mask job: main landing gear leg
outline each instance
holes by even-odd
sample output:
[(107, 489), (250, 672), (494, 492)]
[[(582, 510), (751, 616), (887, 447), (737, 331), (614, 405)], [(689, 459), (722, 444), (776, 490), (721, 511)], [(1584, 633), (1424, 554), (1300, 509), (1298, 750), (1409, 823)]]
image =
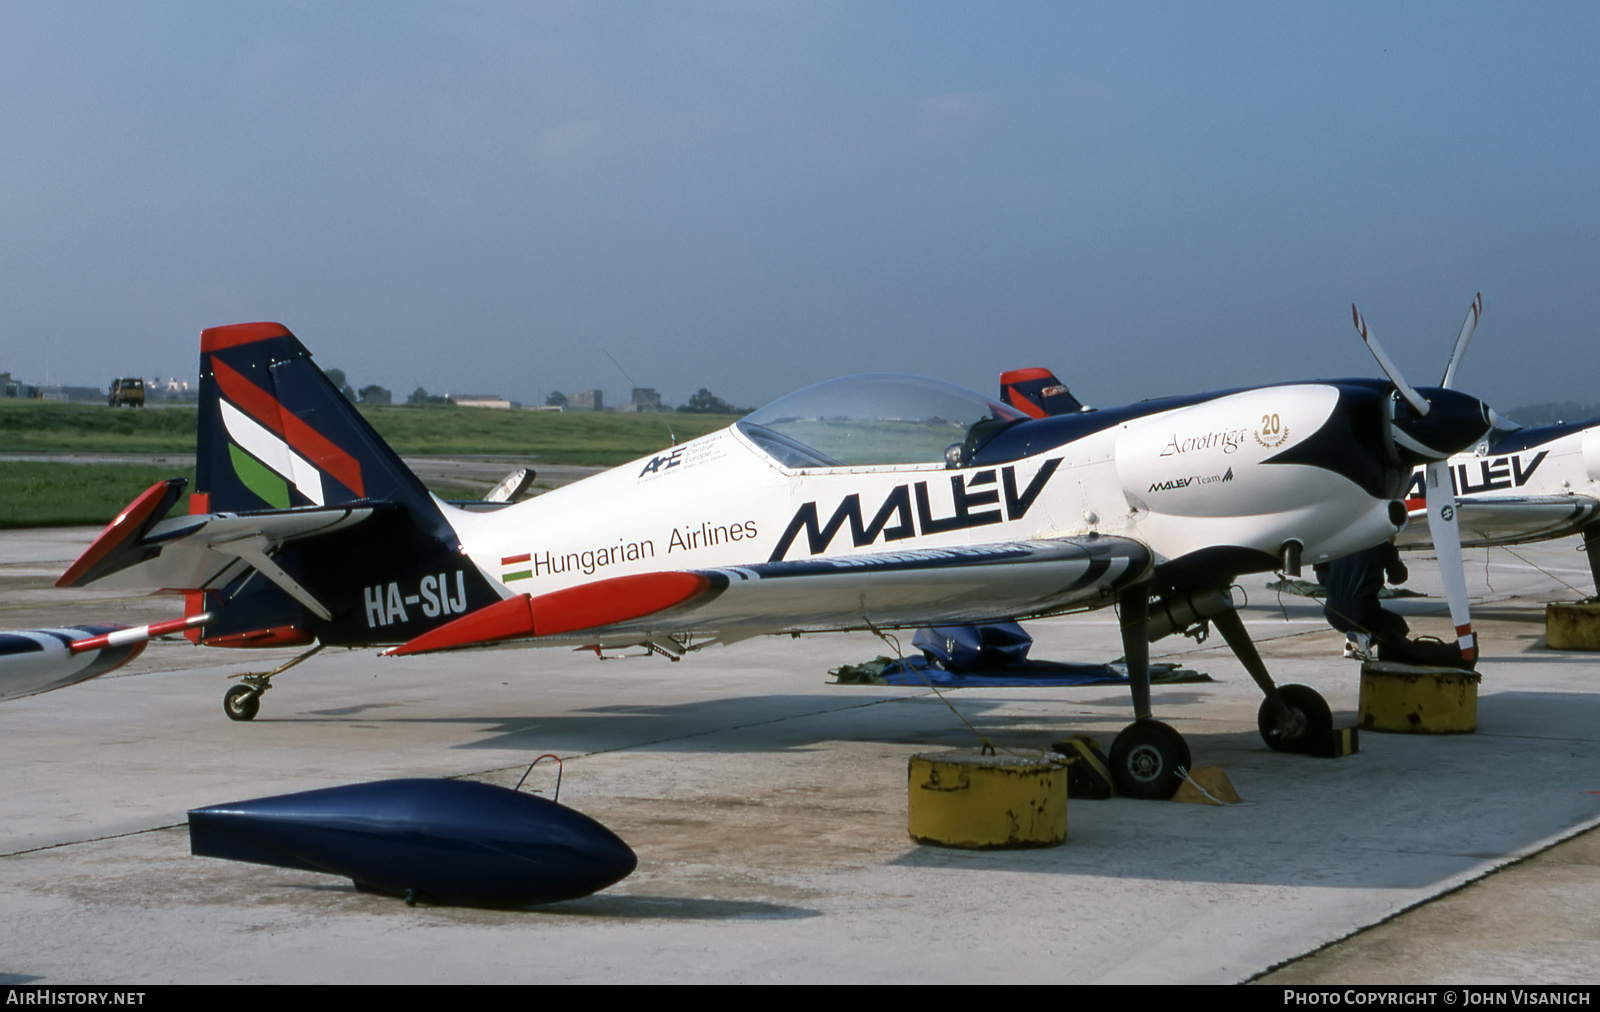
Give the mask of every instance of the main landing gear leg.
[(1149, 669), (1149, 598), (1146, 588), (1136, 586), (1120, 596), (1121, 632), (1136, 722), (1123, 730), (1114, 741), (1110, 756), (1111, 770), (1118, 792), (1127, 796), (1149, 799), (1169, 799), (1181, 781), (1179, 770), (1189, 767), (1191, 758), (1187, 744), (1177, 731), (1151, 717)]
[(1600, 522), (1596, 522), (1583, 529), (1583, 542), (1585, 551), (1596, 587), (1596, 596), (1600, 598)]
[(1274, 750), (1286, 752), (1308, 752), (1325, 739), (1332, 728), (1331, 711), (1322, 696), (1309, 686), (1292, 684), (1279, 687), (1275, 685), (1236, 610), (1229, 608), (1211, 616), (1211, 620), (1266, 697), (1258, 712), (1258, 728), (1267, 745)]
[(323, 644), (319, 644), (282, 665), (268, 672), (248, 673), (238, 676), (242, 683), (228, 689), (224, 697), (224, 710), (229, 718), (236, 721), (248, 721), (254, 719), (260, 708), (260, 698), (271, 686), (271, 678), (309, 658), (323, 649)]

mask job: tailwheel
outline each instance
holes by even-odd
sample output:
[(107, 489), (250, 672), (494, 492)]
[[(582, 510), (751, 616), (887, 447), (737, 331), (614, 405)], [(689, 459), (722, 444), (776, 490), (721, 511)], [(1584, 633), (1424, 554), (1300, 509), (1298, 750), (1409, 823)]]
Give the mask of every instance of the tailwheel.
[(228, 688), (224, 698), (224, 711), (230, 719), (236, 721), (248, 721), (254, 719), (259, 712), (260, 698), (271, 686), (273, 677), (311, 657), (323, 649), (324, 644), (320, 643), (269, 672), (248, 673), (240, 676), (241, 684)]
[(254, 719), (259, 712), (260, 700), (260, 691), (248, 685), (241, 684), (228, 688), (224, 698), (224, 711), (230, 719), (236, 721), (248, 721)]
[(1189, 748), (1180, 734), (1168, 725), (1157, 721), (1146, 719), (1137, 721), (1123, 730), (1113, 742), (1110, 758), (1111, 770), (1118, 793), (1135, 798), (1161, 800), (1169, 799), (1182, 781), (1177, 770), (1190, 767), (1191, 759)]
[(1271, 698), (1264, 700), (1258, 712), (1258, 727), (1265, 742), (1271, 749), (1282, 752), (1301, 753), (1312, 750), (1326, 739), (1332, 728), (1331, 710), (1321, 695), (1309, 686), (1291, 684), (1278, 687), (1278, 693), (1287, 711), (1287, 721), (1281, 721)]

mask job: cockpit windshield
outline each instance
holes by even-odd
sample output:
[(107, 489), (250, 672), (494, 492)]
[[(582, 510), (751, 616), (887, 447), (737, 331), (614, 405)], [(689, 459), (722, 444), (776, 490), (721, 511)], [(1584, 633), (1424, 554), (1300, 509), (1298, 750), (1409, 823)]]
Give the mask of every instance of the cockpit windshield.
[(1026, 417), (1021, 413), (973, 391), (939, 381), (900, 374), (882, 373), (845, 377), (803, 389), (750, 414), (737, 423), (740, 430), (779, 463), (788, 467), (838, 467), (947, 462), (951, 446), (963, 447), (969, 456), (975, 439)]

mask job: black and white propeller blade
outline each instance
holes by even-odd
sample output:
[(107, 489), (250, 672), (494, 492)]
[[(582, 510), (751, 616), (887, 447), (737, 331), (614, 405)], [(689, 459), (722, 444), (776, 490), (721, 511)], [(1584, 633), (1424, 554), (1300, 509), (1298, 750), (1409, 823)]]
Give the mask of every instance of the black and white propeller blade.
[[(1448, 460), (1451, 448), (1468, 429), (1452, 418), (1448, 424), (1448, 439), (1444, 428), (1424, 430), (1420, 421), (1412, 432), (1397, 418), (1390, 418), (1391, 433), (1397, 445), (1423, 458), (1426, 467), (1425, 494), (1430, 533), (1435, 549), (1441, 579), (1463, 659), (1468, 665), (1476, 661), (1476, 640), (1472, 633), (1455, 495)], [(1410, 405), (1418, 420), (1428, 417), (1434, 405), (1410, 385), (1371, 333), (1357, 307), (1351, 306), (1356, 329), (1398, 393)], [(1481, 294), (1475, 298), (1458, 337), (1440, 387), (1451, 391), (1457, 370), (1482, 313)], [(1435, 391), (1436, 399), (1444, 401), (1459, 400), (1461, 395)], [(1487, 432), (1487, 408), (1477, 405), (1484, 425), (1478, 432)], [(1459, 415), (1463, 405), (1456, 403), (1445, 413)]]
[(1430, 534), (1435, 550), (1439, 572), (1463, 660), (1470, 664), (1476, 661), (1476, 641), (1471, 629), (1470, 608), (1464, 573), (1464, 562), (1449, 465), (1447, 461), (1433, 461), (1426, 465), (1426, 504)]
[[(1441, 577), (1464, 660), (1472, 664), (1476, 659), (1476, 641), (1472, 632), (1455, 498), (1447, 461), (1438, 461), (1427, 464), (1426, 490), (1430, 532), (1435, 548)], [(1441, 383), (1444, 389), (1453, 389), (1457, 370), (1481, 316), (1482, 296), (1478, 293), (1468, 311)]]
[(1482, 313), (1482, 293), (1478, 293), (1469, 309), (1440, 385), (1446, 389), (1453, 389), (1455, 375), (1461, 361)]
[(1430, 405), (1406, 380), (1384, 350), (1382, 346), (1371, 333), (1362, 315), (1353, 303), (1352, 312), (1356, 329), (1386, 375), (1395, 386), (1397, 391), (1412, 407), (1419, 416), (1425, 416), (1429, 413)]

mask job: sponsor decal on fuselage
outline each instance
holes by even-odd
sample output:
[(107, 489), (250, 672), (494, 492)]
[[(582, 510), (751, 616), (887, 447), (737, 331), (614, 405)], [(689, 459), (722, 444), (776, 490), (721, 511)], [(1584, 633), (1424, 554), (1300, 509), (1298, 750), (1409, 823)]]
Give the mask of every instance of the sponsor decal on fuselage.
[(464, 613), (467, 608), (467, 593), (464, 572), (458, 569), (454, 574), (454, 587), (451, 588), (450, 573), (432, 574), (422, 577), (417, 585), (417, 592), (408, 594), (403, 591), (399, 581), (365, 586), (362, 591), (367, 628), (377, 628), (413, 621), (407, 608), (419, 608), (422, 615), (429, 618)]
[(757, 537), (757, 527), (754, 521), (746, 521), (742, 523), (719, 525), (702, 522), (696, 527), (675, 528), (668, 540), (668, 554), (677, 551), (688, 551)]
[(926, 480), (894, 487), (866, 522), (859, 492), (845, 495), (824, 525), (816, 500), (800, 505), (767, 561), (782, 561), (803, 530), (810, 556), (822, 554), (847, 524), (853, 547), (863, 547), (881, 539), (889, 542), (1017, 520), (1026, 514), (1061, 463), (1060, 457), (1046, 460), (1025, 488), (1019, 491), (1014, 466), (983, 470), (966, 477), (958, 474), (949, 477), (954, 511), (949, 517), (934, 517)]
[(1164, 457), (1211, 449), (1217, 449), (1226, 454), (1234, 454), (1250, 431), (1244, 428), (1212, 431), (1198, 435), (1186, 436), (1174, 433), (1158, 455)]
[(1231, 466), (1224, 474), (1203, 475), (1195, 475), (1153, 483), (1149, 487), (1149, 492), (1166, 491), (1185, 488), (1195, 485), (1205, 485), (1224, 482), (1230, 482), (1235, 479)]
[(642, 483), (664, 475), (675, 474), (723, 458), (727, 455), (726, 441), (720, 433), (715, 433), (654, 456), (645, 461), (635, 480)]
[(506, 583), (533, 578), (579, 573), (590, 576), (610, 566), (657, 558), (657, 543), (666, 545), (661, 555), (685, 553), (755, 538), (759, 532), (754, 519), (740, 522), (718, 523), (707, 521), (672, 528), (667, 535), (633, 540), (618, 538), (616, 543), (578, 550), (539, 550), (501, 557), (502, 582)]
[(655, 541), (648, 539), (632, 541), (619, 538), (616, 544), (599, 546), (576, 551), (532, 551), (502, 558), (501, 566), (511, 570), (502, 574), (501, 580), (507, 583), (517, 580), (579, 572), (591, 576), (600, 569), (625, 562), (632, 562), (656, 557)]
[(646, 462), (638, 477), (642, 478), (646, 475), (657, 473), (663, 470), (678, 467), (682, 463), (684, 447), (678, 447), (666, 454), (654, 456)]
[(1274, 449), (1282, 445), (1289, 438), (1289, 430), (1287, 425), (1283, 424), (1281, 417), (1278, 413), (1263, 414), (1261, 425), (1252, 432), (1256, 442), (1263, 447), (1270, 449)]
[[(1490, 491), (1523, 487), (1528, 482), (1548, 455), (1549, 451), (1542, 450), (1534, 454), (1515, 454), (1454, 465), (1449, 468), (1454, 494), (1461, 496)], [(1405, 499), (1424, 499), (1426, 494), (1425, 471), (1419, 469), (1414, 473), (1405, 493)]]

